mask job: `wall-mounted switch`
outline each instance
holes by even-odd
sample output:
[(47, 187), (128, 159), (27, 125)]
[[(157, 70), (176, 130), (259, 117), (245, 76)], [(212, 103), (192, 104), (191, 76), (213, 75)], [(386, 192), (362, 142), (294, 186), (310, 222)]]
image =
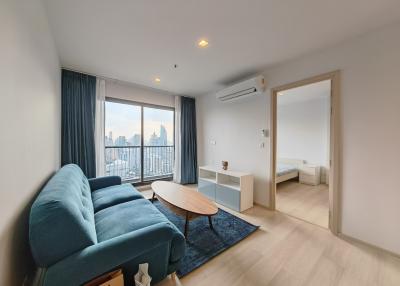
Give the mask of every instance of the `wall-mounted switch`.
[(210, 144), (212, 145), (216, 145), (216, 141), (214, 140), (210, 140)]

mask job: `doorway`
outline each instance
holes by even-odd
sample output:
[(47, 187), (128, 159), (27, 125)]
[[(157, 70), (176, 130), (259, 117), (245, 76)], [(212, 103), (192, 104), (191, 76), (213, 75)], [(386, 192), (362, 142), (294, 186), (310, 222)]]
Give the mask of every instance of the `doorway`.
[(339, 72), (332, 72), (272, 89), (271, 120), (272, 124), (271, 133), (272, 138), (271, 183), (271, 189), (270, 196), (271, 208), (322, 227), (329, 228), (334, 234), (338, 232), (338, 147), (337, 141), (338, 133), (338, 119)]

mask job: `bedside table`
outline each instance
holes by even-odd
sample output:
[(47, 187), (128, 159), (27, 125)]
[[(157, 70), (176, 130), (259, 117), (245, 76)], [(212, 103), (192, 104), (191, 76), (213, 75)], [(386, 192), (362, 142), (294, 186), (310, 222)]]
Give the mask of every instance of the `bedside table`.
[(299, 182), (304, 184), (313, 185), (319, 185), (320, 183), (320, 166), (308, 164), (307, 164), (300, 166), (299, 173)]

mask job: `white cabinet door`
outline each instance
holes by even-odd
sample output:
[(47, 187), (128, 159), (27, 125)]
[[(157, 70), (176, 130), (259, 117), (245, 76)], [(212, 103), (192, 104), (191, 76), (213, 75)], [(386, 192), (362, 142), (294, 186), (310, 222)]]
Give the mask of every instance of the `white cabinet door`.
[(236, 211), (240, 211), (240, 191), (239, 191), (235, 189), (220, 185), (216, 185), (216, 202), (227, 207), (232, 209)]
[(214, 201), (216, 200), (216, 184), (211, 182), (208, 180), (204, 180), (200, 178), (199, 177), (198, 190), (200, 192), (210, 199)]

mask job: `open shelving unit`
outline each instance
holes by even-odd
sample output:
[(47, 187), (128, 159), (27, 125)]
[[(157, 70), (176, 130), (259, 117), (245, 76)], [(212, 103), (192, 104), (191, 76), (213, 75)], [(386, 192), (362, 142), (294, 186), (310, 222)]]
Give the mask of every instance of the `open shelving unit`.
[(199, 178), (203, 178), (202, 179), (212, 183), (216, 183), (217, 180), (216, 176), (216, 172), (209, 170), (200, 168), (199, 171)]
[(240, 172), (228, 170), (224, 170), (209, 166), (199, 167), (199, 181), (198, 190), (212, 200), (236, 211), (243, 211), (253, 206), (253, 185), (254, 178), (250, 173)]

